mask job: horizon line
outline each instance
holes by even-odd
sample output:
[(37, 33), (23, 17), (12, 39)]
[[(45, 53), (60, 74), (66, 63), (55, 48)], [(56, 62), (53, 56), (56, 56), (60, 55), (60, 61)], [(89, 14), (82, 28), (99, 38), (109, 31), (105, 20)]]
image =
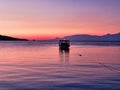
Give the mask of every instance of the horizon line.
[[(47, 38), (43, 37), (45, 38), (41, 37), (41, 39), (40, 38), (39, 36), (38, 39), (36, 39), (32, 38), (34, 39), (30, 38), (32, 39), (27, 38), (17, 37), (11, 36), (7, 35), (9, 36), (0, 34), (0, 36), (5, 36), (14, 38), (23, 39), (30, 40), (51, 40), (59, 38), (63, 38), (67, 36), (82, 35), (86, 35), (97, 36), (102, 36), (110, 34), (110, 35), (115, 34), (119, 34), (120, 32), (116, 32), (118, 33), (108, 33), (101, 35), (89, 34), (78, 34), (68, 35), (61, 37), (57, 36), (59, 37), (49, 38)], [(30, 37), (32, 37), (31, 35)]]

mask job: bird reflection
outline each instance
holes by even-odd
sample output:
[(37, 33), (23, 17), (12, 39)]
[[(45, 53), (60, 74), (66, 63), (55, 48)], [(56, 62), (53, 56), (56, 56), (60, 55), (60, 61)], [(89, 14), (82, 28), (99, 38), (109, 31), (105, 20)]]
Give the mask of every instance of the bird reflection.
[(64, 64), (69, 64), (69, 54), (70, 50), (68, 49), (64, 49), (66, 50), (59, 49), (60, 59), (61, 64), (66, 63)]

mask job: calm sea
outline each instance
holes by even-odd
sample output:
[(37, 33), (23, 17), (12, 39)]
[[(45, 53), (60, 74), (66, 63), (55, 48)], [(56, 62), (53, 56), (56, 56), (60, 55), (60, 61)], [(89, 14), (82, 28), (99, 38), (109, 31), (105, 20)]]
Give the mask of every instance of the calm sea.
[(1, 40), (0, 45), (0, 90), (120, 90), (120, 42), (87, 42), (81, 43), (83, 42), (71, 43), (71, 45), (70, 50), (64, 51), (59, 50), (58, 44), (57, 43), (49, 42), (27, 41), (23, 42), (2, 42)]

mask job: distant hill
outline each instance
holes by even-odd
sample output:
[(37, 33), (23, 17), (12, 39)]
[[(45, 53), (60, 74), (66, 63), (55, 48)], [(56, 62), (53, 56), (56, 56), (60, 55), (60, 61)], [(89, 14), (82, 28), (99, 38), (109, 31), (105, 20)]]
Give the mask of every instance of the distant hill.
[(27, 39), (21, 39), (8, 36), (0, 35), (0, 41), (27, 41)]
[[(101, 36), (94, 35), (84, 34), (80, 34), (76, 35), (66, 36), (63, 38), (58, 38), (50, 40), (39, 40), (42, 41), (54, 41), (62, 39), (67, 39), (71, 41), (89, 41), (87, 42), (92, 41), (119, 41), (120, 43), (120, 33), (115, 33), (117, 34), (108, 34)], [(25, 39), (16, 38), (8, 36), (0, 35), (0, 41), (27, 41), (29, 40)]]
[(65, 36), (64, 38), (56, 38), (56, 40), (65, 39), (67, 39), (73, 41), (120, 41), (120, 33), (115, 33), (117, 34), (108, 34), (101, 36), (94, 35), (82, 34), (69, 36)]

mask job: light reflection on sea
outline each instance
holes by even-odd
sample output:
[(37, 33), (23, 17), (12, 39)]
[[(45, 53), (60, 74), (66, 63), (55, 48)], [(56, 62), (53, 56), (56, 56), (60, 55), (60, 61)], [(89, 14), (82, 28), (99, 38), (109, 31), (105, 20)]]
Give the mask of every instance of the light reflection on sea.
[(0, 42), (0, 90), (119, 90), (120, 88), (120, 60), (119, 62), (120, 56), (120, 46), (111, 46), (105, 45), (101, 46), (97, 45), (90, 45), (72, 44), (69, 51), (63, 51), (59, 50), (58, 46), (56, 43), (40, 42), (33, 42), (27, 41), (29, 42)]

